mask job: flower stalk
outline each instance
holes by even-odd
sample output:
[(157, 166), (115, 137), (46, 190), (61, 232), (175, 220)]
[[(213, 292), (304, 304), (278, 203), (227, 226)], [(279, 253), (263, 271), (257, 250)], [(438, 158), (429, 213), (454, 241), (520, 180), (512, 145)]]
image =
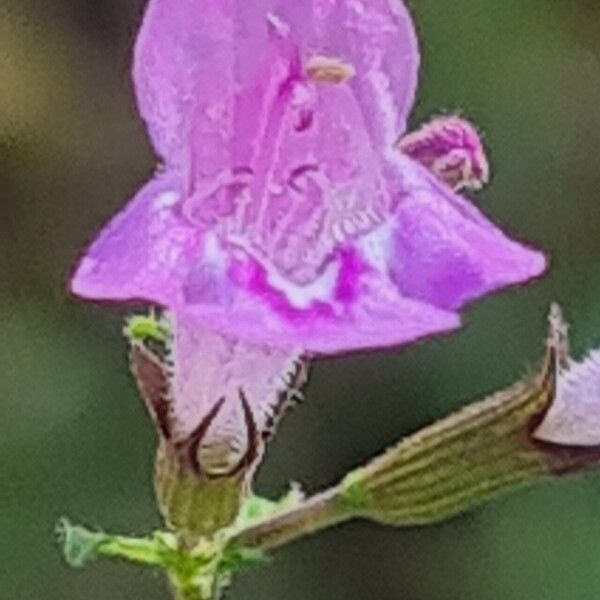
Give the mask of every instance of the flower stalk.
[(348, 474), (340, 484), (275, 517), (241, 531), (231, 542), (268, 551), (294, 539), (353, 518), (364, 518), (395, 526), (429, 525), (449, 519), (497, 496), (534, 483), (597, 467), (600, 460), (600, 446), (568, 446), (538, 439), (536, 433), (555, 402), (557, 386), (568, 360), (568, 340), (558, 307), (553, 306), (546, 355), (537, 371), (510, 387), (412, 435), (367, 465)]
[(228, 540), (229, 547), (254, 548), (264, 551), (273, 550), (297, 539), (343, 522), (356, 516), (351, 506), (345, 506), (342, 500), (343, 494), (341, 489), (337, 487), (313, 496), (300, 504), (272, 517), (268, 517), (262, 521), (242, 529)]
[(595, 363), (578, 365), (569, 359), (566, 329), (558, 308), (553, 306), (546, 354), (539, 368), (523, 380), (412, 435), (366, 465), (351, 472), (337, 485), (306, 499), (295, 488), (279, 503), (251, 496), (245, 500), (233, 525), (191, 542), (185, 530), (173, 533), (157, 533), (153, 537), (140, 539), (96, 533), (62, 522), (61, 535), (67, 559), (71, 565), (79, 567), (95, 557), (118, 558), (166, 570), (177, 600), (217, 600), (233, 575), (241, 569), (264, 564), (266, 552), (350, 519), (363, 518), (398, 527), (434, 524), (451, 518), (498, 496), (528, 485), (595, 468), (600, 464), (600, 445), (558, 443), (548, 438), (546, 423), (550, 418), (555, 429), (560, 423), (551, 411), (556, 404), (564, 415), (565, 399), (560, 396), (567, 380), (570, 390), (578, 389), (576, 380), (581, 372), (589, 378)]

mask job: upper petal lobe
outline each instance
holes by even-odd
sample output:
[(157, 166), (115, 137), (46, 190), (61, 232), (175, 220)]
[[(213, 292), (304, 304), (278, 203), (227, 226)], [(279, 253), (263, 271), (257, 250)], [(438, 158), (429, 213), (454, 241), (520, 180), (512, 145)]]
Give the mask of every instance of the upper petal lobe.
[[(218, 164), (230, 166), (233, 138), (247, 138), (249, 125), (260, 114), (260, 106), (254, 106), (250, 123), (242, 122), (248, 115), (247, 107), (238, 101), (244, 90), (254, 85), (268, 56), (274, 26), (297, 47), (302, 62), (316, 55), (329, 55), (352, 64), (356, 72), (353, 88), (376, 146), (380, 149), (391, 145), (397, 135), (403, 133), (416, 91), (419, 57), (416, 36), (410, 16), (401, 2), (394, 0), (253, 0), (150, 0), (135, 48), (134, 78), (139, 106), (157, 150), (169, 165), (209, 171)], [(190, 166), (192, 147), (198, 138), (206, 152), (194, 151), (196, 164)], [(249, 143), (250, 139), (234, 139), (236, 144)]]
[(152, 0), (148, 5), (135, 48), (133, 74), (139, 107), (157, 151), (169, 165), (188, 168), (191, 154), (192, 135), (202, 135), (205, 147), (211, 151), (204, 159), (214, 164), (228, 161), (229, 142), (232, 132), (232, 100), (234, 92), (234, 4), (233, 0)]

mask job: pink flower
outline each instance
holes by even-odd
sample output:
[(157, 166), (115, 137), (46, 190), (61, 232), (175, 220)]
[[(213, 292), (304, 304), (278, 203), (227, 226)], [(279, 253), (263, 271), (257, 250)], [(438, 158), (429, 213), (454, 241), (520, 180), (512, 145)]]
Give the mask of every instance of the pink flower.
[[(253, 344), (323, 354), (400, 344), (459, 326), (459, 309), (469, 301), (500, 288), (528, 280), (545, 270), (545, 256), (509, 239), (454, 190), (487, 179), (487, 164), (476, 134), (455, 140), (467, 127), (449, 118), (450, 128), (427, 129), (406, 138), (399, 152), (395, 142), (406, 133), (406, 121), (415, 96), (419, 58), (416, 36), (408, 13), (400, 1), (378, 0), (150, 0), (135, 50), (134, 78), (139, 107), (164, 167), (102, 232), (79, 265), (71, 289), (82, 297), (120, 301), (136, 299), (163, 305), (197, 326)], [(418, 141), (434, 139), (433, 154), (426, 156)]]

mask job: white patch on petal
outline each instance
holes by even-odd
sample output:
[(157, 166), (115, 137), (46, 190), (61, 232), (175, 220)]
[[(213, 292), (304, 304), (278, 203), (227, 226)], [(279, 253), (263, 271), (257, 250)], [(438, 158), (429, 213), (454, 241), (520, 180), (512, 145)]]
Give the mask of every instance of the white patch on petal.
[(382, 122), (386, 122), (387, 126), (384, 133), (386, 137), (384, 145), (384, 148), (391, 148), (396, 140), (399, 127), (398, 123), (397, 106), (391, 90), (390, 82), (387, 76), (381, 71), (372, 71), (365, 76), (365, 81), (369, 82), (369, 87), (373, 94), (373, 102), (378, 108), (379, 112), (383, 115)]
[(179, 200), (179, 196), (176, 192), (172, 191), (168, 191), (158, 195), (154, 201), (154, 207), (160, 211), (172, 208)]
[(593, 446), (600, 445), (600, 348), (592, 352), (582, 363), (570, 362), (568, 369), (559, 370), (557, 374), (557, 387), (554, 401), (542, 423), (534, 433), (534, 437), (542, 441), (563, 445), (582, 446)]
[(274, 268), (267, 268), (267, 280), (270, 285), (277, 290), (283, 292), (292, 306), (299, 309), (304, 309), (309, 308), (314, 301), (322, 301), (326, 302), (332, 299), (339, 276), (340, 266), (337, 261), (329, 264), (320, 276), (310, 283), (305, 285), (300, 285), (293, 282), (283, 276)]
[(288, 37), (291, 31), (291, 26), (277, 15), (271, 12), (267, 13), (267, 22), (272, 28), (275, 33), (281, 37), (284, 38)]
[(202, 261), (205, 264), (209, 264), (221, 271), (225, 271), (228, 265), (229, 259), (228, 253), (224, 250), (215, 234), (211, 232), (208, 232), (205, 237), (204, 250)]
[(389, 267), (392, 249), (393, 222), (389, 221), (383, 225), (359, 239), (356, 244), (360, 251), (363, 258), (370, 264), (381, 272), (387, 272)]

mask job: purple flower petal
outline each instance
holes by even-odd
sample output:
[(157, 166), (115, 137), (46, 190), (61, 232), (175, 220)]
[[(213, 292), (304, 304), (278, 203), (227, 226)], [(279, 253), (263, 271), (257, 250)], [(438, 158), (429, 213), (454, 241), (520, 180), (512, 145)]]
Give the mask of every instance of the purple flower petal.
[(198, 230), (179, 217), (174, 209), (179, 197), (179, 182), (177, 177), (162, 175), (147, 184), (126, 207), (104, 229), (99, 237), (88, 250), (75, 272), (71, 282), (72, 292), (83, 297), (107, 300), (127, 300), (140, 299), (168, 305), (180, 292), (181, 280), (188, 277), (190, 265), (200, 253), (201, 237)]
[(368, 348), (397, 345), (459, 326), (459, 317), (453, 310), (473, 298), (497, 288), (527, 279), (540, 273), (546, 264), (542, 255), (508, 239), (468, 203), (411, 160), (400, 156), (394, 167), (402, 169), (390, 190), (400, 197), (394, 218), (341, 250), (337, 249), (321, 275), (305, 285), (283, 277), (277, 267), (247, 253), (246, 249), (221, 242), (212, 231), (203, 235), (179, 215), (176, 177), (163, 177), (149, 184), (118, 219), (112, 222), (92, 247), (73, 280), (74, 292), (88, 297), (120, 299), (142, 298), (163, 305), (207, 328), (251, 343), (283, 348), (302, 348), (311, 353), (326, 354)]
[[(546, 265), (543, 256), (509, 240), (474, 208), (393, 146), (403, 131), (416, 86), (418, 54), (412, 23), (402, 3), (389, 0), (211, 0), (151, 0), (137, 43), (134, 72), (139, 105), (157, 150), (166, 158), (168, 172), (147, 185), (99, 237), (82, 262), (72, 282), (74, 293), (92, 298), (121, 300), (140, 299), (164, 305), (176, 315), (213, 331), (253, 344), (328, 353), (399, 344), (459, 326), (455, 310), (474, 297), (539, 274)], [(452, 161), (443, 168), (458, 168)]]
[(423, 168), (402, 157), (399, 161), (404, 192), (397, 209), (390, 266), (391, 275), (403, 294), (446, 309), (458, 309), (470, 300), (506, 286), (526, 281), (541, 274), (546, 269), (546, 257), (541, 253), (512, 240), (479, 213), (471, 203), (452, 192), (450, 188), (437, 180)]
[[(190, 162), (192, 125), (196, 134), (202, 136), (206, 148), (210, 148), (215, 163), (228, 162), (229, 142), (231, 134), (231, 100), (233, 96), (235, 59), (233, 46), (234, 32), (232, 1), (170, 0), (152, 0), (148, 6), (136, 44), (133, 74), (140, 112), (147, 124), (156, 149), (170, 167), (184, 167)], [(192, 122), (194, 113), (198, 117)]]
[(448, 331), (459, 326), (460, 320), (458, 315), (415, 300), (403, 297), (389, 279), (362, 261), (359, 255), (350, 252), (331, 267), (336, 277), (323, 276), (323, 281), (308, 288), (300, 286), (278, 288), (270, 279), (270, 274), (259, 264), (246, 258), (233, 263), (224, 278), (229, 292), (228, 301), (209, 302), (205, 296), (175, 307), (176, 312), (212, 330), (253, 343), (279, 348), (302, 348), (310, 354), (334, 354), (354, 350), (399, 345), (436, 333)]
[(124, 300), (140, 299), (166, 306), (175, 314), (209, 330), (253, 344), (285, 349), (296, 348), (319, 354), (345, 352), (350, 350), (402, 344), (431, 334), (451, 330), (459, 325), (458, 315), (401, 296), (389, 279), (369, 266), (354, 251), (343, 253), (330, 264), (327, 272), (310, 286), (294, 285), (248, 256), (243, 250), (222, 248), (212, 233), (203, 238), (177, 214), (176, 197), (177, 179), (164, 177), (149, 183), (123, 212), (108, 225), (83, 259), (72, 280), (72, 290), (78, 295), (95, 299)]
[(176, 434), (178, 440), (187, 437), (219, 402), (224, 402), (211, 425), (216, 437), (244, 436), (245, 432), (241, 392), (252, 408), (255, 425), (260, 432), (268, 432), (269, 422), (281, 408), (280, 404), (286, 401), (287, 394), (296, 392), (298, 384), (304, 383), (300, 372), (303, 368), (300, 352), (289, 349), (282, 350), (267, 346), (250, 344), (240, 340), (238, 336), (231, 337), (217, 333), (198, 324), (197, 320), (191, 320), (180, 315), (172, 318), (172, 330), (174, 334), (174, 345), (172, 357), (174, 364), (172, 397), (174, 403), (172, 409), (181, 428)]
[[(415, 32), (410, 18), (402, 3), (385, 0), (339, 0), (294, 0), (229, 0), (221, 2), (202, 0), (153, 0), (149, 3), (135, 50), (134, 77), (140, 111), (147, 123), (155, 146), (169, 166), (180, 166), (203, 172), (216, 171), (226, 165), (232, 168), (233, 152), (239, 154), (239, 147), (255, 141), (248, 128), (261, 121), (260, 107), (268, 106), (264, 94), (273, 89), (263, 85), (262, 96), (249, 105), (244, 102), (245, 91), (266, 82), (261, 72), (270, 60), (272, 31), (279, 23), (279, 34), (284, 38), (289, 27), (291, 44), (298, 48), (300, 61), (307, 61), (314, 55), (332, 56), (351, 64), (357, 72), (352, 87), (362, 107), (369, 130), (377, 147), (389, 147), (398, 135), (404, 132), (416, 89), (419, 58)], [(189, 166), (193, 146), (194, 166)], [(250, 106), (252, 118), (246, 121)]]
[(314, 0), (314, 4), (324, 16), (316, 28), (319, 53), (340, 58), (353, 65), (356, 73), (350, 84), (360, 106), (375, 150), (385, 151), (404, 133), (416, 92), (420, 59), (416, 33), (409, 12), (401, 0)]

